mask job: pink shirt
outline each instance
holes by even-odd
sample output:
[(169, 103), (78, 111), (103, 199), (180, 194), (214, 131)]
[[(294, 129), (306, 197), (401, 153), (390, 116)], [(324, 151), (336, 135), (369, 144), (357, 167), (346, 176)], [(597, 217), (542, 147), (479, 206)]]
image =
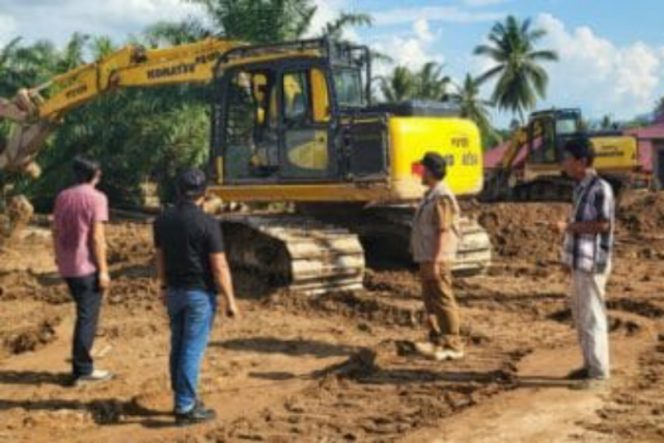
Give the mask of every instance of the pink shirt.
[(97, 267), (91, 245), (94, 222), (108, 222), (108, 204), (106, 196), (87, 183), (66, 189), (59, 194), (56, 200), (54, 212), (54, 222), (57, 236), (55, 240), (56, 248), (56, 262), (60, 273), (64, 278), (86, 276), (97, 272)]

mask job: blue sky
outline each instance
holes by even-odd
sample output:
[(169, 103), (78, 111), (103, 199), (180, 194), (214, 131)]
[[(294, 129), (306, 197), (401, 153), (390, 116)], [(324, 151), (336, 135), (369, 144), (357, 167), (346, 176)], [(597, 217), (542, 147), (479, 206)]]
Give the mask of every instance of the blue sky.
[[(664, 2), (656, 0), (611, 1), (584, 0), (315, 0), (320, 8), (313, 27), (314, 31), (342, 10), (368, 12), (375, 17), (374, 27), (349, 30), (347, 37), (367, 43), (392, 56), (396, 62), (417, 68), (430, 59), (445, 64), (447, 73), (458, 80), (467, 72), (478, 74), (492, 65), (489, 61), (471, 55), (473, 48), (484, 39), (494, 21), (512, 13), (520, 17), (531, 17), (536, 25), (548, 31), (548, 35), (541, 45), (560, 52), (561, 61), (550, 66), (551, 82), (547, 99), (537, 106), (580, 106), (588, 117), (599, 118), (606, 113), (620, 120), (649, 112), (657, 98), (664, 95), (664, 35), (661, 31), (661, 21), (664, 16)], [(121, 43), (129, 33), (138, 33), (153, 21), (202, 15), (198, 7), (175, 0), (0, 0), (0, 44), (19, 34), (29, 42), (39, 38), (48, 38), (62, 45), (73, 31), (109, 35)], [(510, 115), (496, 113), (496, 120), (500, 126), (509, 122)], [(387, 72), (391, 66), (380, 66), (381, 72)]]

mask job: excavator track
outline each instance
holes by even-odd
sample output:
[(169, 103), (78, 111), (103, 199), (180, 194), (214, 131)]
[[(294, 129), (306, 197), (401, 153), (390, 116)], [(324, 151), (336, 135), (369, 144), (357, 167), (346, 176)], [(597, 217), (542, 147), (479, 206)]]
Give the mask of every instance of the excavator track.
[[(410, 260), (409, 246), (414, 208), (408, 206), (392, 206), (374, 209), (366, 217), (367, 222), (362, 224), (361, 235), (366, 244), (372, 244), (368, 248), (378, 248), (378, 253), (384, 253)], [(483, 274), (490, 267), (492, 256), (491, 242), (488, 234), (477, 222), (463, 216), (460, 221), (461, 239), (457, 252), (457, 256), (453, 268), (453, 274), (468, 276)], [(391, 247), (391, 251), (384, 250)], [(375, 255), (377, 251), (371, 251)]]
[(349, 231), (306, 216), (290, 215), (240, 215), (222, 217), (222, 224), (227, 245), (227, 253), (232, 266), (250, 270), (267, 276), (274, 285), (287, 287), (290, 291), (313, 295), (334, 291), (348, 291), (362, 289), (365, 266), (364, 251), (357, 236)]
[[(310, 205), (299, 205), (297, 210), (336, 226), (341, 226), (358, 235), (363, 245), (366, 257), (371, 267), (392, 267), (412, 263), (412, 257), (410, 251), (410, 239), (413, 219), (416, 207), (410, 204), (394, 205), (387, 205), (365, 208), (349, 205)], [(457, 252), (457, 256), (453, 269), (454, 274), (470, 276), (484, 273), (491, 266), (492, 254), (490, 236), (476, 221), (463, 217), (460, 222), (460, 226), (462, 237)]]

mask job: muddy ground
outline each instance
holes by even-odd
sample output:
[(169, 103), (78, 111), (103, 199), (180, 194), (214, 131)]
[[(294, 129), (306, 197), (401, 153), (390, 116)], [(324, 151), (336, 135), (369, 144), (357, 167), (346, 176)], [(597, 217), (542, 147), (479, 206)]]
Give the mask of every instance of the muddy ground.
[(152, 275), (149, 224), (114, 222), (110, 228), (111, 259), (114, 283), (104, 305), (96, 348), (98, 365), (116, 372), (117, 378), (107, 384), (74, 388), (66, 386), (73, 307), (63, 283), (55, 276), (48, 232), (35, 227), (23, 232), (20, 241), (5, 245), (0, 252), (0, 442), (340, 442), (518, 442), (596, 441), (601, 442), (664, 442), (664, 195), (634, 194), (621, 203), (615, 271), (608, 288), (614, 377), (608, 390), (597, 392), (572, 391), (563, 376), (581, 363), (566, 301), (567, 277), (556, 265), (559, 239), (539, 222), (558, 219), (569, 209), (566, 205), (520, 204), (473, 205), (469, 207), (490, 232), (495, 246), (495, 264), (487, 275), (456, 280), (469, 356), (461, 362), (436, 363), (413, 356), (411, 342), (424, 337), (417, 279), (409, 269), (368, 270), (365, 291), (306, 299), (266, 285), (258, 276), (235, 273), (243, 316), (234, 322), (218, 317), (202, 374), (201, 391), (206, 403), (217, 410), (220, 418), (214, 423), (183, 429), (173, 428), (167, 371), (168, 329), (164, 309), (156, 298)]

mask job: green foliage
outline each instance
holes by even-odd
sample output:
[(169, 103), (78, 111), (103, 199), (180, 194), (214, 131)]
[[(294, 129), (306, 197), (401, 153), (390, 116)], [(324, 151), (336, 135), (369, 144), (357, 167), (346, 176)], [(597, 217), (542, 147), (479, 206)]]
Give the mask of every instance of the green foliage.
[(538, 49), (535, 44), (547, 34), (543, 29), (532, 29), (530, 18), (521, 22), (513, 16), (508, 16), (504, 22), (495, 23), (488, 37), (489, 43), (476, 46), (474, 54), (489, 57), (497, 65), (478, 78), (480, 84), (495, 79), (496, 83), (492, 98), (493, 102), (502, 110), (506, 110), (518, 114), (522, 123), (524, 122), (524, 111), (532, 109), (536, 106), (537, 98), (545, 98), (549, 79), (546, 71), (539, 63), (559, 60), (556, 51)]
[(380, 90), (385, 100), (389, 102), (397, 102), (414, 99), (431, 100), (439, 101), (446, 98), (448, 87), (451, 82), (448, 76), (443, 75), (443, 66), (434, 62), (427, 62), (419, 71), (415, 72), (404, 66), (396, 66), (389, 76), (378, 78)]
[(325, 36), (333, 40), (342, 40), (343, 30), (349, 27), (372, 26), (373, 20), (371, 16), (367, 14), (352, 14), (343, 12), (334, 20), (326, 24), (322, 31), (322, 36)]
[(483, 145), (486, 149), (492, 147), (501, 142), (502, 137), (494, 129), (491, 124), (491, 120), (489, 108), (493, 106), (493, 103), (480, 97), (480, 82), (468, 73), (461, 85), (455, 85), (454, 91), (447, 96), (449, 101), (458, 105), (461, 112), (461, 116), (469, 119), (475, 122), (480, 129), (483, 139)]
[(221, 35), (232, 38), (254, 43), (271, 43), (296, 39), (304, 34), (309, 28), (317, 8), (311, 0), (186, 0), (190, 2), (203, 6), (212, 22)]

